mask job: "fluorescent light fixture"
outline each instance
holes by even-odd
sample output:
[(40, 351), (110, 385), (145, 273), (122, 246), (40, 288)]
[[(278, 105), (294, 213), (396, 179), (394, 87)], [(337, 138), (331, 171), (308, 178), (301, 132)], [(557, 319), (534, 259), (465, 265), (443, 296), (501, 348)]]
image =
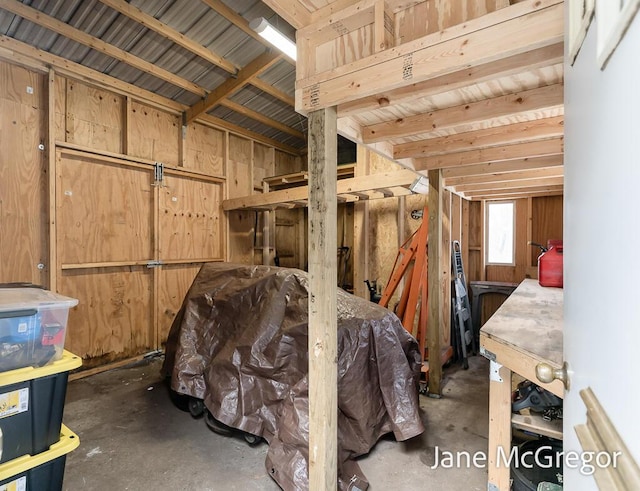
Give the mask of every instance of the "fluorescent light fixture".
[(409, 187), (412, 192), (418, 194), (428, 194), (429, 188), (429, 182), (427, 177), (421, 176), (416, 179)]
[(296, 59), (296, 44), (274, 27), (264, 18), (260, 17), (255, 19), (250, 22), (249, 26), (253, 30), (273, 46), (295, 61)]

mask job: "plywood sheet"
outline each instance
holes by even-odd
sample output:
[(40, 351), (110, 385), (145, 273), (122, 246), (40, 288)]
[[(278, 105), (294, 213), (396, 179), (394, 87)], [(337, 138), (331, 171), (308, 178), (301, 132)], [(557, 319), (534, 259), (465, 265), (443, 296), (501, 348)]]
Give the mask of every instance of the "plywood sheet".
[(275, 168), (275, 155), (273, 147), (268, 147), (262, 144), (254, 143), (254, 156), (253, 179), (253, 183), (254, 187), (258, 188), (262, 186), (262, 182), (265, 177), (273, 176)]
[[(227, 198), (246, 196), (252, 194), (253, 188), (252, 167), (252, 141), (233, 135), (229, 135), (229, 153), (227, 187)], [(249, 211), (236, 211), (228, 213), (229, 233), (229, 261), (245, 264), (252, 264), (254, 259), (254, 246), (256, 242), (255, 234), (256, 216), (255, 212)]]
[(159, 313), (158, 320), (159, 324), (158, 329), (158, 347), (164, 346), (166, 341), (169, 330), (174, 319), (181, 306), (185, 296), (202, 264), (175, 264), (173, 265), (163, 265), (160, 270), (159, 279), (159, 292), (158, 305)]
[(225, 173), (224, 166), (225, 147), (224, 149), (225, 135), (223, 131), (200, 124), (196, 123), (190, 123), (187, 128), (186, 137), (186, 159), (184, 163), (185, 168), (210, 175), (222, 177)]
[(221, 259), (224, 236), (221, 217), (221, 208), (223, 185), (193, 178), (175, 176), (165, 171), (165, 177), (160, 192), (160, 250), (159, 254), (161, 260), (206, 259)]
[[(544, 197), (532, 198), (532, 241), (546, 246), (548, 239), (563, 239), (563, 196), (553, 196), (551, 197)], [(540, 253), (539, 248), (531, 246), (529, 252), (530, 266), (537, 266), (537, 258)]]
[(181, 122), (179, 116), (136, 102), (132, 100), (129, 120), (128, 151), (130, 155), (176, 166), (180, 165), (180, 154)]
[(66, 87), (66, 117), (65, 126), (67, 142), (85, 146), (89, 148), (119, 153), (123, 152), (124, 104), (124, 97), (74, 80), (67, 80)]
[(133, 356), (147, 352), (154, 348), (154, 342), (152, 289), (153, 271), (145, 267), (124, 267), (122, 268), (101, 268), (95, 269), (63, 271), (59, 281), (59, 288), (61, 293), (79, 300), (79, 304), (70, 311), (65, 348), (83, 358), (83, 366), (86, 368)]
[(0, 154), (0, 259), (0, 282), (24, 281), (44, 285), (48, 282), (48, 270), (37, 269), (40, 263), (47, 265), (48, 249), (48, 216), (47, 211), (48, 193), (45, 158), (47, 153), (38, 149), (38, 145), (46, 141), (46, 100), (44, 88), (45, 76), (5, 63), (0, 63), (0, 140), (2, 147)]
[(315, 73), (320, 73), (327, 70), (350, 63), (369, 56), (374, 53), (373, 25), (369, 25), (360, 28), (321, 45), (316, 48), (316, 62)]
[(275, 162), (274, 175), (279, 175), (303, 171), (307, 169), (307, 162), (306, 158), (295, 156), (275, 149)]
[(54, 105), (55, 116), (54, 120), (55, 128), (55, 140), (61, 142), (66, 142), (66, 103), (67, 79), (64, 77), (56, 74), (54, 78)]
[(95, 263), (99, 262), (148, 260), (153, 258), (152, 229), (153, 211), (152, 171), (101, 160), (96, 156), (71, 154), (58, 150), (57, 212), (58, 248), (61, 264)]

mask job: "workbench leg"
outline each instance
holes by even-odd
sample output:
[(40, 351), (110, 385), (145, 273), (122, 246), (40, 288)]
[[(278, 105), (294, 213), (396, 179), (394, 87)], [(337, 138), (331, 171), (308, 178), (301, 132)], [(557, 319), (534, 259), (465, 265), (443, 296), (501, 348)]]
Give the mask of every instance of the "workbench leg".
[(510, 454), (511, 448), (511, 388), (512, 372), (506, 367), (492, 361), (490, 369), (489, 408), (488, 470), (488, 491), (510, 491), (510, 467), (504, 463)]

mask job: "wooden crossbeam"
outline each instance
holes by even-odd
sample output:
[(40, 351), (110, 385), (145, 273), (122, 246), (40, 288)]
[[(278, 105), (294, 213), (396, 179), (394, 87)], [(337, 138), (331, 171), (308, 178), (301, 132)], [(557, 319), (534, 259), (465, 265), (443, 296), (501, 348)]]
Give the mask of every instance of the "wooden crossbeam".
[(558, 116), (508, 125), (503, 125), (480, 130), (461, 133), (399, 144), (394, 146), (394, 158), (426, 157), (470, 150), (530, 141), (560, 137), (564, 135), (564, 116)]
[(460, 71), (461, 67), (474, 67), (500, 59), (523, 54), (541, 48), (562, 42), (564, 34), (563, 5), (562, 0), (539, 0), (535, 2), (521, 2), (439, 32), (412, 41), (395, 48), (371, 55), (349, 64), (298, 80), (296, 92), (297, 110), (304, 113), (311, 110), (341, 104), (379, 93), (385, 90), (392, 90), (450, 73)]
[(268, 117), (263, 114), (250, 109), (227, 99), (223, 99), (219, 104), (247, 117), (283, 132), (304, 140), (305, 140), (305, 135), (300, 131), (290, 127), (278, 121)]
[(562, 166), (555, 166), (538, 169), (522, 170), (500, 173), (493, 173), (480, 175), (450, 178), (444, 178), (445, 186), (449, 187), (453, 187), (470, 184), (513, 182), (517, 183), (518, 181), (534, 179), (562, 177), (564, 174)]
[(308, 25), (303, 28), (298, 30), (296, 34), (297, 39), (304, 38), (316, 46), (327, 42), (367, 25), (373, 24), (375, 19), (375, 13), (374, 9), (375, 5), (378, 0), (363, 0), (348, 6), (336, 14)]
[(0, 7), (38, 25), (109, 56), (190, 92), (204, 97), (207, 93), (206, 89), (192, 82), (176, 76), (170, 72), (114, 46), (39, 11), (16, 0), (0, 0)]
[(452, 167), (486, 163), (498, 161), (504, 161), (535, 157), (558, 155), (563, 153), (563, 138), (557, 138), (555, 139), (538, 141), (484, 149), (449, 154), (441, 156), (437, 156), (421, 159), (415, 159), (416, 170), (442, 169)]
[(480, 196), (487, 198), (502, 196), (503, 197), (507, 195), (511, 196), (526, 195), (534, 193), (562, 193), (563, 189), (563, 185), (550, 185), (548, 186), (522, 187), (517, 187), (501, 190), (485, 191), (471, 191), (464, 193), (464, 196), (468, 198), (474, 198)]
[(240, 89), (279, 60), (279, 56), (276, 52), (266, 51), (240, 70), (235, 78), (231, 78), (227, 80), (206, 96), (206, 98), (196, 103), (186, 111), (185, 119), (187, 124), (192, 121), (201, 114), (205, 113), (225, 99)]
[[(270, 84), (257, 77), (251, 79), (250, 84), (275, 98), (293, 107), (295, 106), (295, 101), (294, 97), (290, 96), (284, 92), (277, 89)], [(285, 59), (286, 57), (281, 58)]]
[(563, 196), (563, 190), (557, 190), (559, 191), (541, 192), (534, 192), (509, 194), (489, 195), (485, 195), (463, 196), (467, 199), (471, 201), (488, 200), (496, 200), (519, 199), (532, 197)]
[(498, 161), (472, 165), (468, 165), (443, 169), (443, 177), (446, 179), (453, 179), (461, 177), (484, 175), (488, 174), (495, 175), (516, 171), (523, 171), (537, 169), (543, 169), (551, 167), (563, 167), (563, 155), (553, 155), (544, 157), (518, 159), (506, 161)]
[(564, 46), (562, 42), (524, 53), (492, 61), (470, 68), (464, 67), (457, 71), (399, 88), (382, 92), (356, 100), (338, 105), (338, 116), (343, 117), (356, 114), (360, 112), (406, 103), (410, 103), (417, 98), (424, 98), (476, 84), (520, 73), (524, 70), (533, 70), (544, 67), (563, 63), (563, 52)]
[[(337, 194), (349, 194), (357, 196), (368, 191), (375, 191), (387, 188), (408, 187), (417, 177), (416, 173), (407, 169), (403, 170), (338, 180), (337, 185)], [(259, 194), (223, 200), (223, 210), (228, 211), (239, 209), (251, 209), (261, 206), (304, 200), (308, 199), (309, 185), (275, 191), (265, 194)]]
[(194, 41), (188, 38), (183, 34), (165, 24), (133, 5), (122, 0), (99, 0), (104, 4), (150, 29), (213, 64), (232, 74), (236, 73), (238, 69), (235, 65), (209, 49)]
[(523, 114), (531, 112), (563, 108), (563, 84), (554, 84), (547, 86), (451, 107), (417, 115), (367, 126), (363, 128), (363, 140), (364, 144), (427, 133), (431, 131), (457, 127), (463, 125)]
[(455, 187), (456, 192), (469, 193), (473, 193), (481, 191), (494, 192), (502, 190), (507, 190), (517, 188), (527, 188), (545, 186), (563, 185), (564, 179), (561, 175), (561, 177), (544, 177), (540, 178), (524, 179), (516, 181), (494, 182), (486, 182), (471, 184), (462, 184)]
[(230, 22), (249, 36), (267, 46), (268, 46), (265, 40), (258, 35), (254, 30), (249, 27), (249, 22), (226, 5), (220, 0), (200, 0), (206, 5), (224, 17)]

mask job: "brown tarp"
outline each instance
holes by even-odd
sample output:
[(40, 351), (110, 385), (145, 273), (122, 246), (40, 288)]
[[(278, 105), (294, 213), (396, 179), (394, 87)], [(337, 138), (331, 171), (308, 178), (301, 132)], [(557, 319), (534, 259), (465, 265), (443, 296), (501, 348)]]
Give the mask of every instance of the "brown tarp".
[[(266, 461), (267, 471), (284, 490), (308, 490), (308, 278), (305, 272), (294, 269), (221, 263), (204, 264), (195, 279), (171, 328), (167, 344), (163, 373), (171, 378), (171, 386), (176, 392), (204, 400), (213, 417), (231, 427), (265, 438), (270, 446)], [(384, 308), (338, 289), (338, 456), (339, 490), (367, 489), (368, 484), (353, 458), (368, 453), (382, 434), (393, 432), (397, 440), (406, 440), (425, 431), (419, 415), (418, 382), (421, 361), (416, 340), (407, 333), (396, 316)]]

